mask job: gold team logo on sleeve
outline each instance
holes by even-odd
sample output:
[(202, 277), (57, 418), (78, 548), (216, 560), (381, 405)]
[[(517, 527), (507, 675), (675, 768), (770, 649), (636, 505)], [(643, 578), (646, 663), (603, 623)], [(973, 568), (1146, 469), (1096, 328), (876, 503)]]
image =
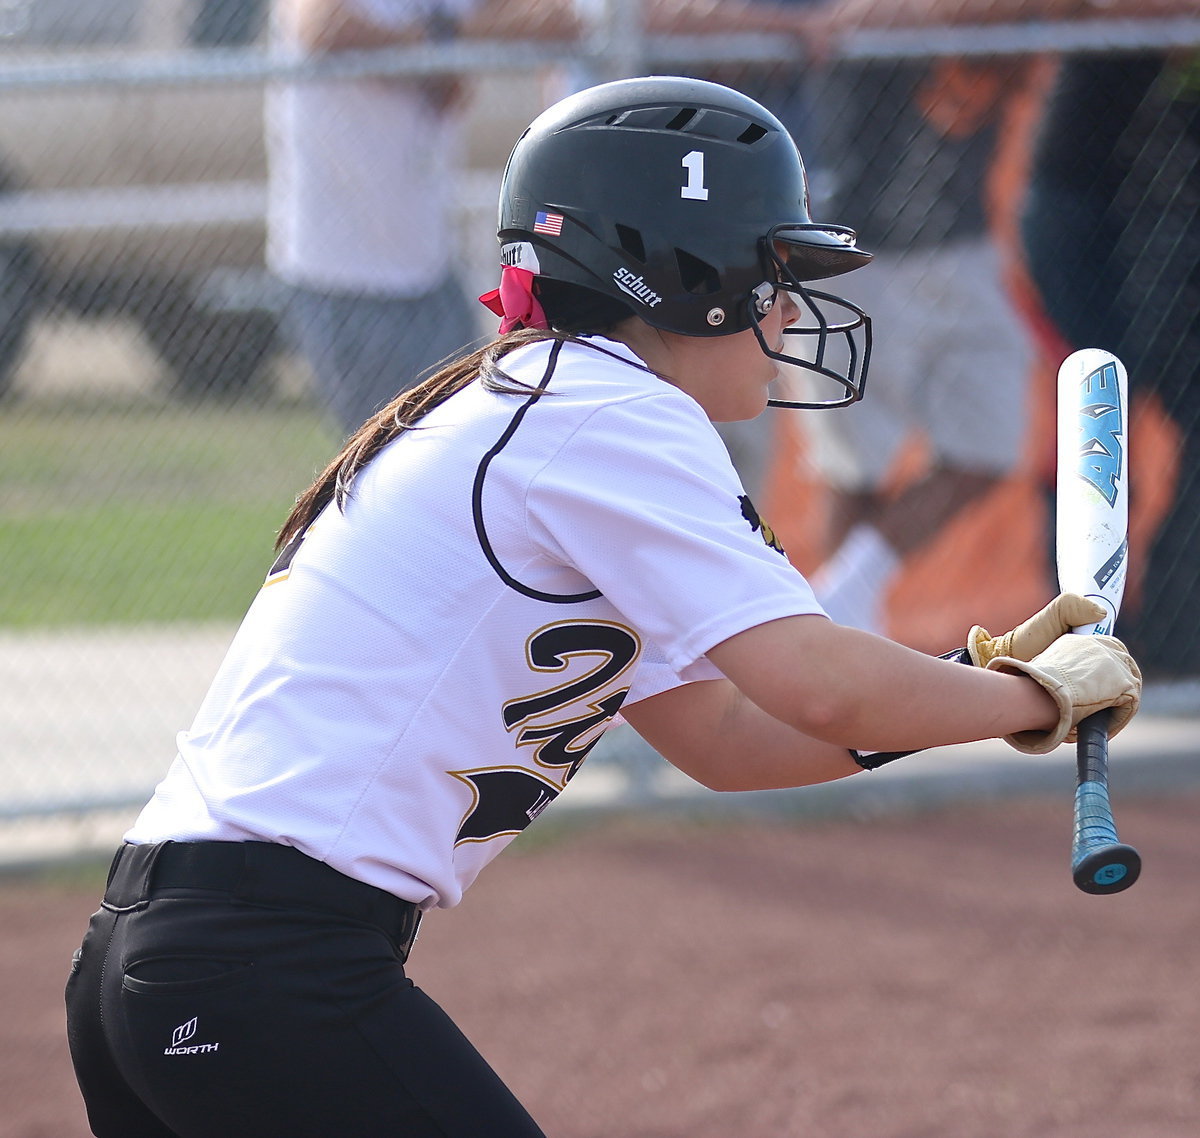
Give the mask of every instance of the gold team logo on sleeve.
[(739, 500), (742, 515), (754, 531), (758, 532), (767, 546), (786, 557), (786, 552), (770, 525), (763, 520), (748, 495), (740, 495)]

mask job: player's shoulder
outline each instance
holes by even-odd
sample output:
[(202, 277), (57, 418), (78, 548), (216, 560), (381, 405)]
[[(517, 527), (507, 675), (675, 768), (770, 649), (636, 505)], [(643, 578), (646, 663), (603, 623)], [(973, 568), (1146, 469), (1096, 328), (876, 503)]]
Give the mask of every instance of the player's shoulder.
[(702, 413), (695, 401), (651, 369), (624, 343), (596, 336), (563, 342), (556, 352), (552, 343), (546, 342), (536, 345), (537, 353), (523, 362), (522, 382), (537, 384), (542, 379), (554, 353), (553, 370), (546, 389), (559, 398), (545, 401), (550, 404), (559, 401), (577, 408), (609, 406), (633, 401), (656, 400), (656, 407), (669, 402)]
[[(519, 348), (501, 359), (502, 379), (507, 378), (522, 389), (546, 391), (524, 413), (520, 432), (527, 441), (535, 435), (560, 449), (584, 439), (608, 447), (653, 446), (655, 438), (665, 443), (672, 438), (682, 447), (705, 445), (702, 440), (717, 436), (703, 409), (693, 398), (650, 369), (623, 343), (591, 336), (587, 340), (542, 341)], [(511, 415), (516, 408), (510, 388), (505, 392), (487, 391), (475, 384), (479, 409), (490, 417)]]

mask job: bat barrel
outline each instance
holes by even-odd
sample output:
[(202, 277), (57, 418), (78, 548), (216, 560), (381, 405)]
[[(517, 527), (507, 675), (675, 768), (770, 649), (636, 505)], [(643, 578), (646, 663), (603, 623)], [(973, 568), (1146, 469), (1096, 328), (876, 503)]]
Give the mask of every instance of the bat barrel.
[(1056, 557), (1060, 588), (1086, 595), (1106, 608), (1106, 618), (1086, 631), (1112, 634), (1121, 603), (1127, 572), (1128, 546), (1128, 380), (1123, 364), (1114, 356), (1098, 349), (1082, 349), (1065, 360), (1058, 373)]

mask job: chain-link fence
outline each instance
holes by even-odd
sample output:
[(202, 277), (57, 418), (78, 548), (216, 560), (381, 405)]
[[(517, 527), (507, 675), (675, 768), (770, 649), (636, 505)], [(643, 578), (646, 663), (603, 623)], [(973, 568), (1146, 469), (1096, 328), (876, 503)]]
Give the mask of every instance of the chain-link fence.
[[(367, 404), (495, 322), (469, 298), (495, 285), (495, 193), (505, 156), (522, 128), (548, 102), (593, 79), (668, 71), (724, 81), (758, 98), (794, 132), (810, 169), (815, 217), (856, 227), (877, 264), (837, 285), (875, 315), (875, 364), (867, 400), (838, 421), (784, 412), (726, 436), (748, 486), (834, 614), (927, 649), (949, 648), (975, 620), (999, 626), (1025, 615), (1054, 589), (1048, 553), (1052, 370), (1071, 347), (1096, 344), (1124, 353), (1135, 396), (1133, 573), (1123, 627), (1154, 680), (1200, 677), (1200, 633), (1189, 619), (1198, 580), (1200, 397), (1192, 375), (1200, 289), (1200, 18), (854, 31), (809, 60), (799, 37), (712, 28), (708, 6), (689, 23), (686, 3), (656, 26), (656, 5), (620, 0), (567, 12), (535, 3), (502, 37), (454, 38), (446, 27), (419, 44), (301, 52), (271, 23), (264, 0), (3, 0), (0, 19), (0, 808), (9, 857), (45, 854), (52, 824), (59, 848), (85, 844), (142, 801), (165, 766), (266, 567), (281, 518)], [(353, 257), (324, 240), (347, 214), (393, 205)], [(628, 743), (610, 747), (614, 801), (650, 787)], [(301, 116), (311, 145), (335, 152), (342, 181), (324, 185), (293, 136)], [(396, 117), (369, 127), (336, 116), (378, 101)], [(318, 235), (295, 228), (316, 193), (330, 223)], [(371, 139), (404, 137), (396, 155)]]

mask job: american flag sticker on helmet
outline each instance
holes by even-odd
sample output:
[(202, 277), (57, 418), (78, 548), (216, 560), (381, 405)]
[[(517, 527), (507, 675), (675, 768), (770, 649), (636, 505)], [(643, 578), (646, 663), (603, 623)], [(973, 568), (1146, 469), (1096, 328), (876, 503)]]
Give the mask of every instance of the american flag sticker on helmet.
[(560, 236), (564, 219), (562, 214), (539, 211), (535, 216), (533, 231), (540, 234), (552, 236)]

